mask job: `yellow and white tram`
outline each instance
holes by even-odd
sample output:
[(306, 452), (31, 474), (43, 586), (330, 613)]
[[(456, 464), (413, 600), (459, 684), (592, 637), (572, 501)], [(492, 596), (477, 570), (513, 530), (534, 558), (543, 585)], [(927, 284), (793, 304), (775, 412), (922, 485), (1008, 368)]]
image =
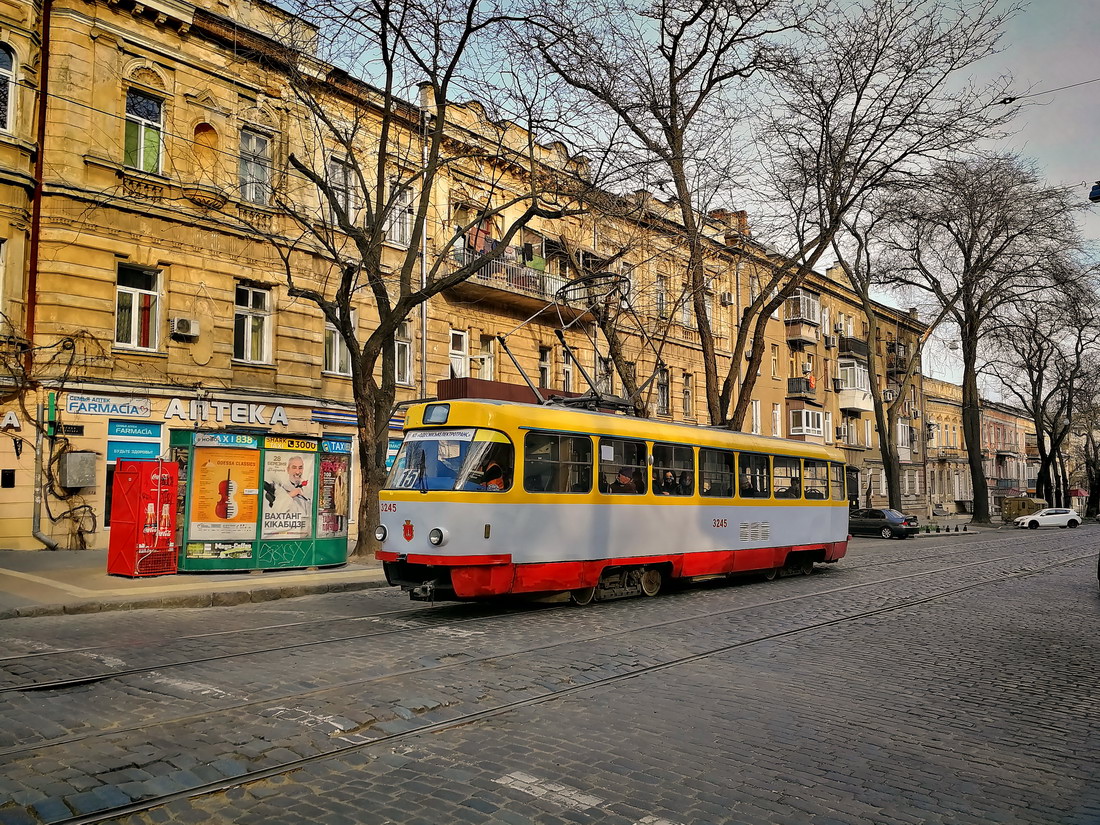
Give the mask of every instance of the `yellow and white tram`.
[(814, 563), (833, 563), (845, 555), (848, 536), (848, 508), (842, 452), (821, 445), (560, 407), (482, 400), (458, 400), (414, 405), (407, 414), (404, 440), (381, 495), (379, 537), (387, 581), (408, 591), (414, 599), (473, 599), (515, 594), (569, 593), (576, 603), (636, 594), (655, 595), (666, 580), (760, 571), (770, 578), (782, 570), (811, 573)]

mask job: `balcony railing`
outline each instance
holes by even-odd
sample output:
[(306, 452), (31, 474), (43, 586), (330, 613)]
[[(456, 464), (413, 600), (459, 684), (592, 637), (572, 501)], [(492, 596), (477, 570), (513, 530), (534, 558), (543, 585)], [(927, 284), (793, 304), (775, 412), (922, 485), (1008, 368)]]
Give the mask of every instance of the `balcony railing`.
[(788, 389), (787, 396), (810, 397), (816, 397), (816, 391), (815, 387), (811, 382), (811, 378), (799, 377), (794, 378), (788, 378)]
[[(526, 294), (546, 300), (551, 300), (554, 296), (566, 283), (566, 279), (558, 275), (528, 267), (521, 263), (498, 259), (486, 263), (471, 276), (470, 282), (485, 284), (504, 290)], [(459, 250), (453, 255), (457, 265), (465, 265), (476, 259), (481, 254), (468, 250)]]
[(866, 341), (857, 338), (846, 336), (840, 337), (839, 351), (840, 355), (852, 355), (867, 358), (869, 354), (869, 348)]

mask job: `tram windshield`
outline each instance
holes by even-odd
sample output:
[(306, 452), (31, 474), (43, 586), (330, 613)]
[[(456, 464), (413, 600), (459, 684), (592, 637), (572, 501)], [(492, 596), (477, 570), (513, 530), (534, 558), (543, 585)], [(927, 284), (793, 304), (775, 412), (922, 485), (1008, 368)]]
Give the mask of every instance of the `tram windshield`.
[(514, 452), (512, 444), (506, 436), (496, 431), (478, 428), (441, 430), (415, 430), (407, 433), (392, 466), (387, 480), (386, 489), (397, 489), (429, 491), (456, 490), (503, 492), (511, 487), (514, 463)]

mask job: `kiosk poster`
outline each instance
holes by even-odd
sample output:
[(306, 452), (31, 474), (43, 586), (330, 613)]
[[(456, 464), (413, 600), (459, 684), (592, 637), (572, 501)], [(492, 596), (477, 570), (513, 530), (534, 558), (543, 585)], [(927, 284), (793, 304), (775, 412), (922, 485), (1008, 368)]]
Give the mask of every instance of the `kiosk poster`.
[(191, 521), (188, 540), (204, 540), (223, 541), (235, 539), (254, 540), (257, 519), (257, 498), (259, 490), (259, 451), (211, 447), (194, 449), (191, 471)]
[(330, 538), (347, 536), (348, 530), (349, 484), (350, 455), (344, 454), (322, 453), (320, 457), (320, 499), (318, 513), (318, 538)]
[(263, 515), (261, 529), (261, 539), (305, 539), (311, 537), (313, 505), (316, 494), (313, 486), (315, 454), (266, 450), (265, 455), (263, 494)]

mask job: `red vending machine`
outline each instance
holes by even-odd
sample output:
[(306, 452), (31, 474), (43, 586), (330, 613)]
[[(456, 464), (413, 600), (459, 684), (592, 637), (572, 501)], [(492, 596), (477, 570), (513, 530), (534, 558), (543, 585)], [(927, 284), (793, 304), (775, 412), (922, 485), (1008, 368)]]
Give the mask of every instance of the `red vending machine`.
[(176, 508), (178, 485), (178, 466), (175, 462), (119, 460), (115, 468), (107, 572), (111, 574), (133, 577), (173, 574), (177, 572), (177, 550), (175, 542)]

